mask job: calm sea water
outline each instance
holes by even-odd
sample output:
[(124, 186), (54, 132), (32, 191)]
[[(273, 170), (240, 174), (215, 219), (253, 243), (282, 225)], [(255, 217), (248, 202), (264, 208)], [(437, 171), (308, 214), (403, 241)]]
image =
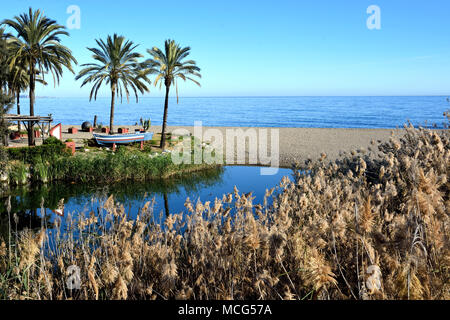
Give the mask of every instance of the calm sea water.
[[(441, 96), (419, 96), (409, 97), (400, 97), (224, 97), (181, 98), (178, 105), (175, 98), (171, 99), (169, 107), (168, 124), (192, 126), (195, 121), (202, 121), (204, 126), (300, 127), (347, 128), (393, 128), (401, 126), (409, 120), (415, 125), (435, 124), (439, 127), (443, 126), (444, 119), (443, 114), (450, 106), (445, 97)], [(57, 123), (79, 125), (85, 121), (93, 121), (94, 115), (98, 115), (98, 122), (105, 125), (109, 124), (110, 98), (103, 98), (90, 102), (87, 98), (37, 98), (35, 114), (43, 115), (52, 114)], [(141, 118), (151, 118), (153, 124), (158, 125), (162, 124), (162, 118), (164, 98), (148, 98), (141, 98), (138, 104), (131, 102), (116, 105), (115, 124), (134, 125)], [(23, 113), (28, 113), (28, 99), (22, 99), (22, 107)]]

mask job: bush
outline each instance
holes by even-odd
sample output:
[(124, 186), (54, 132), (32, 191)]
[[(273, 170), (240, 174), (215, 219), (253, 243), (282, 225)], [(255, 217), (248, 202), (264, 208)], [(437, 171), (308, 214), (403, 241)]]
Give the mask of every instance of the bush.
[[(53, 139), (49, 142), (40, 146), (32, 147), (12, 148), (8, 149), (8, 155), (11, 160), (18, 160), (22, 161), (26, 163), (35, 163), (39, 161), (46, 160), (54, 160), (61, 156), (66, 156), (71, 155), (64, 143), (55, 138), (59, 143), (53, 141)], [(50, 138), (45, 141), (52, 139)]]
[(46, 139), (45, 139), (43, 143), (43, 145), (54, 145), (65, 146), (63, 142), (55, 137), (50, 137)]

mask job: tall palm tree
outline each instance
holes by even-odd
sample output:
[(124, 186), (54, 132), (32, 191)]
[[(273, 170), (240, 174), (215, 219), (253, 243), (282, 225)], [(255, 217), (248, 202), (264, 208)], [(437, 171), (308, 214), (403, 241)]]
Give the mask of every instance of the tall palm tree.
[(164, 110), (162, 133), (160, 147), (164, 148), (166, 139), (165, 134), (167, 122), (168, 103), (170, 87), (174, 85), (176, 89), (177, 102), (178, 104), (178, 92), (177, 79), (179, 78), (185, 81), (189, 80), (200, 86), (200, 83), (191, 77), (197, 77), (201, 78), (200, 72), (200, 68), (196, 66), (196, 62), (192, 60), (183, 61), (190, 53), (190, 47), (180, 47), (174, 40), (166, 40), (164, 52), (156, 47), (146, 50), (152, 56), (146, 62), (153, 71), (158, 73), (154, 83), (155, 87), (159, 82), (161, 90), (163, 79), (166, 90)]
[(138, 62), (138, 58), (144, 57), (142, 55), (134, 51), (138, 45), (134, 45), (132, 41), (128, 41), (122, 36), (115, 34), (112, 37), (108, 36), (106, 41), (96, 39), (99, 48), (87, 48), (93, 53), (92, 58), (99, 63), (95, 63), (83, 64), (84, 69), (79, 72), (75, 79), (77, 80), (83, 77), (86, 77), (81, 85), (81, 88), (88, 83), (94, 82), (94, 84), (90, 92), (90, 101), (97, 98), (97, 94), (102, 84), (109, 85), (111, 92), (110, 127), (110, 134), (114, 133), (113, 122), (114, 124), (114, 111), (116, 94), (122, 100), (123, 93), (125, 93), (128, 103), (130, 94), (129, 88), (131, 88), (136, 98), (136, 102), (138, 102), (138, 91), (142, 94), (150, 90), (145, 83), (151, 83), (147, 76), (153, 71), (145, 66), (147, 64)]
[[(8, 80), (9, 84), (8, 85), (10, 89), (11, 96), (15, 96), (16, 100), (17, 115), (21, 115), (20, 104), (20, 93), (28, 88), (29, 84), (28, 69), (23, 65), (15, 65), (10, 71)], [(21, 132), (21, 123), (22, 122), (18, 121), (18, 131)]]
[[(19, 115), (21, 114), (20, 105), (20, 94), (25, 91), (29, 88), (29, 84), (28, 67), (25, 60), (16, 60), (16, 64), (11, 66), (9, 71), (8, 84), (10, 95), (16, 99), (16, 104), (17, 114)], [(40, 77), (40, 72), (37, 70), (35, 70), (36, 78), (36, 82), (40, 83), (43, 85), (47, 85), (47, 82)], [(18, 121), (18, 131), (21, 131), (21, 123), (22, 122)]]
[[(12, 28), (17, 32), (17, 36), (11, 38), (11, 44), (14, 54), (10, 61), (10, 66), (16, 64), (17, 60), (25, 60), (28, 66), (29, 84), (30, 115), (34, 117), (35, 91), (35, 87), (37, 71), (44, 77), (44, 73), (51, 72), (55, 86), (58, 84), (63, 71), (62, 67), (65, 67), (73, 73), (72, 62), (77, 64), (76, 60), (69, 49), (61, 44), (60, 36), (68, 36), (69, 34), (62, 25), (57, 24), (56, 21), (48, 18), (39, 10), (34, 11), (30, 7), (28, 14), (24, 13), (19, 16), (15, 16), (13, 20), (7, 19), (1, 23)], [(35, 141), (31, 122), (28, 129), (29, 145), (34, 145)]]

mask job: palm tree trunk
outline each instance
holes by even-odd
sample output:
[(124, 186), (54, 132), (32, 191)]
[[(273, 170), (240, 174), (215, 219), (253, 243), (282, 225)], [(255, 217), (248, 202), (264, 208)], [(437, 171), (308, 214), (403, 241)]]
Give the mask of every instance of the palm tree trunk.
[[(19, 116), (21, 112), (20, 109), (20, 90), (17, 90), (16, 95), (16, 99), (17, 103), (16, 101), (17, 109), (17, 113)], [(21, 123), (22, 122), (18, 121), (18, 130), (19, 134), (21, 130)]]
[(111, 100), (110, 120), (110, 130), (109, 134), (113, 134), (114, 132), (113, 126), (114, 118), (115, 97), (115, 91), (116, 85), (112, 83), (111, 86), (111, 91), (112, 95)]
[(168, 105), (169, 96), (170, 84), (168, 85), (166, 80), (166, 90), (165, 103), (164, 110), (163, 123), (161, 137), (160, 148), (163, 149), (165, 145), (166, 139), (166, 138), (165, 134), (167, 121)]
[[(30, 108), (30, 116), (34, 116), (35, 93), (35, 65), (31, 59), (30, 68), (29, 90)], [(34, 129), (33, 131), (34, 123), (31, 121), (29, 121), (28, 130), (28, 142), (29, 146), (35, 146)]]

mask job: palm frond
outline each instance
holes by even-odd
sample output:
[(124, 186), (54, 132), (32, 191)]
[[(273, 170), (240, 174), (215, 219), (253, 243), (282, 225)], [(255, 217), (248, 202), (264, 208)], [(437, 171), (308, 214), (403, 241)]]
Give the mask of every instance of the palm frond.
[(193, 77), (201, 78), (200, 69), (194, 60), (183, 60), (189, 56), (191, 48), (189, 47), (181, 47), (173, 40), (165, 40), (164, 51), (156, 47), (146, 50), (150, 57), (146, 62), (151, 68), (152, 72), (157, 74), (154, 84), (156, 86), (160, 83), (160, 89), (164, 78), (164, 84), (167, 86), (176, 85), (176, 90), (177, 102), (178, 104), (178, 89), (175, 78), (180, 78), (185, 81), (187, 80), (191, 81), (200, 87), (199, 81), (195, 80)]

